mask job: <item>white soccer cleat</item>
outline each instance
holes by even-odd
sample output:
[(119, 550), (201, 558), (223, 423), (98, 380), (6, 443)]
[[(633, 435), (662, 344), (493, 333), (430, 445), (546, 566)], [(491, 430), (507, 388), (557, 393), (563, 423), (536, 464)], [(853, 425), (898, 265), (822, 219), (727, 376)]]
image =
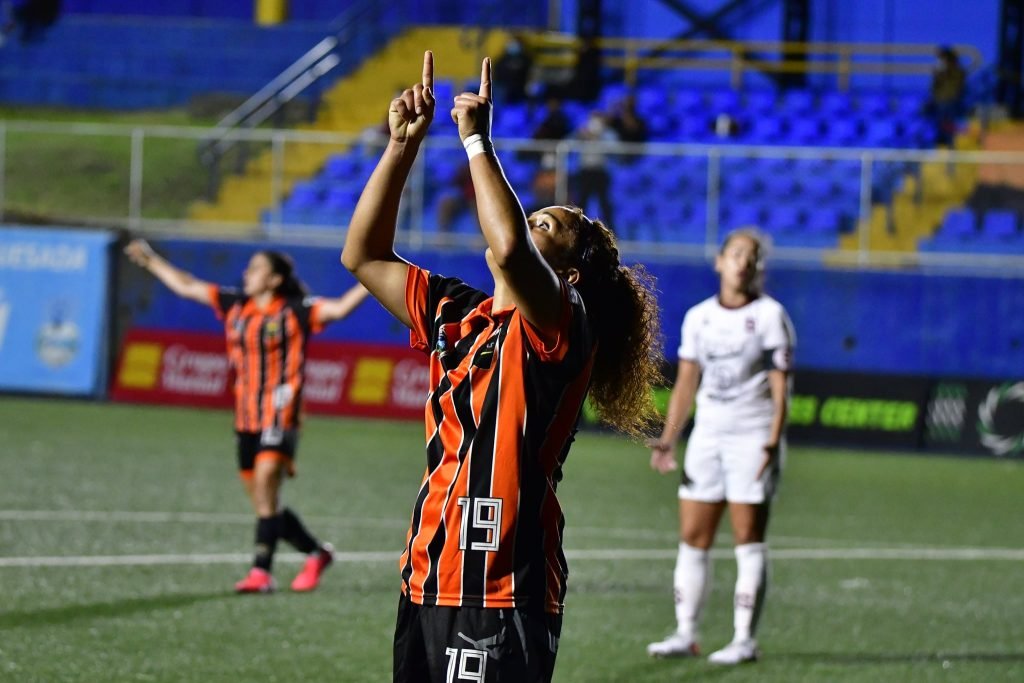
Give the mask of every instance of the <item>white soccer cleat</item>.
[(699, 648), (696, 642), (691, 638), (676, 632), (661, 641), (650, 643), (647, 647), (647, 655), (654, 657), (693, 657), (699, 655)]
[(748, 662), (754, 662), (759, 658), (760, 654), (756, 641), (752, 639), (747, 640), (733, 641), (721, 649), (709, 655), (708, 660), (710, 663), (723, 665), (735, 665)]

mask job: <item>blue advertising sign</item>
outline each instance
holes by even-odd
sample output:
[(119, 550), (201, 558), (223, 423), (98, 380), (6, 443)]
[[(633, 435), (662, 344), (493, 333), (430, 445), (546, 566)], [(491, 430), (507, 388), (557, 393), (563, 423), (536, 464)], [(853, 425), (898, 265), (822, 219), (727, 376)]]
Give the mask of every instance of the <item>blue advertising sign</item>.
[(109, 279), (109, 247), (114, 238), (110, 233), (0, 226), (0, 390), (24, 391), (94, 396), (104, 387), (107, 367), (107, 310)]

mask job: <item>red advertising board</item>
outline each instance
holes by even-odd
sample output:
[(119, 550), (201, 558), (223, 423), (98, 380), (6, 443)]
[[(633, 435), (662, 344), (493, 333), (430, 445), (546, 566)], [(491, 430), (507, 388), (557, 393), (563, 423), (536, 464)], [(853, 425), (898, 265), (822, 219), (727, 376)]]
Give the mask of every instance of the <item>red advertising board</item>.
[[(312, 341), (308, 350), (303, 394), (305, 410), (310, 413), (381, 417), (422, 420), (429, 383), (427, 356), (408, 347), (339, 342)], [(220, 335), (133, 329), (125, 337), (113, 378), (111, 397), (116, 401), (230, 408), (233, 404), (232, 386), (233, 378), (224, 348), (224, 339)]]

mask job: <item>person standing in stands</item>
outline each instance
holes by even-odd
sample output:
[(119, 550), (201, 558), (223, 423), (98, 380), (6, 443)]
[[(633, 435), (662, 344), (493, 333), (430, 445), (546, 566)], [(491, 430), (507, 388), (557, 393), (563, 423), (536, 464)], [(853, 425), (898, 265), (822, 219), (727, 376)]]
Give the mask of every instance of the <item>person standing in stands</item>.
[(601, 213), (600, 218), (607, 224), (614, 224), (613, 206), (611, 195), (611, 176), (607, 168), (607, 154), (604, 146), (618, 141), (618, 137), (614, 129), (610, 127), (604, 113), (596, 110), (590, 113), (587, 119), (575, 134), (576, 139), (589, 143), (579, 153), (579, 169), (573, 178), (579, 206), (586, 209), (592, 196), (597, 198)]
[(964, 93), (966, 82), (966, 74), (960, 63), (958, 54), (953, 48), (944, 46), (938, 49), (937, 54), (939, 62), (933, 74), (929, 101), (925, 107), (934, 119), (937, 131), (937, 143), (945, 145), (952, 145), (956, 132), (957, 120), (962, 114)]
[(476, 289), (459, 280), (421, 269), (395, 254), (394, 243), (400, 198), (435, 111), (432, 53), (424, 54), (422, 80), (389, 104), (391, 139), (364, 190), (348, 228), (341, 261), (410, 332), (410, 345), (428, 355), (431, 389), (425, 404), (426, 467), (400, 563), (402, 583), (394, 643), (394, 682), (399, 683), (458, 680), (536, 682), (552, 680), (568, 573), (562, 546), (563, 517), (555, 494), (587, 394), (607, 424), (635, 436), (654, 418), (651, 387), (660, 377), (657, 356), (658, 310), (643, 268), (622, 266), (612, 231), (574, 207), (550, 206), (527, 217), (505, 177), (490, 138), (492, 109), (490, 61), (483, 60), (479, 92), (458, 94), (450, 113), (465, 147), (476, 192), (479, 223), (487, 246), (484, 256), (493, 279), (493, 295)]
[(315, 590), (325, 569), (333, 562), (332, 546), (314, 538), (294, 511), (281, 505), (280, 496), (284, 478), (295, 475), (295, 458), (300, 425), (304, 365), (308, 338), (328, 324), (345, 318), (369, 295), (365, 288), (358, 284), (338, 298), (312, 298), (295, 273), (291, 258), (277, 251), (261, 250), (252, 256), (243, 274), (243, 291), (221, 287), (199, 279), (167, 262), (143, 240), (133, 240), (124, 250), (131, 261), (148, 271), (178, 296), (212, 307), (224, 324), (229, 361), (235, 372), (235, 421), (238, 466), (241, 480), (257, 516), (253, 565), (246, 577), (234, 585), (238, 593), (270, 593), (276, 588), (271, 573), (276, 545), (281, 538), (309, 557), (291, 584), (291, 590), (302, 592)]
[(678, 371), (662, 433), (651, 443), (651, 467), (662, 474), (677, 469), (676, 448), (696, 396), (696, 422), (687, 444), (681, 484), (679, 488), (680, 542), (674, 575), (676, 631), (662, 641), (651, 643), (646, 652), (655, 657), (681, 657), (698, 655), (698, 624), (711, 581), (710, 551), (723, 513), (728, 507), (734, 537), (737, 574), (734, 597), (734, 636), (730, 644), (708, 656), (711, 663), (729, 665), (756, 660), (760, 656), (755, 636), (767, 586), (767, 547), (765, 542), (771, 501), (778, 483), (785, 450), (784, 436), (795, 335), (790, 319), (780, 303), (763, 293), (764, 245), (758, 231), (740, 228), (727, 236), (714, 264), (720, 279), (719, 293), (691, 308), (683, 319)]
[(629, 93), (618, 101), (610, 118), (610, 125), (618, 135), (620, 141), (628, 143), (646, 143), (649, 138), (649, 132), (647, 124), (637, 109), (635, 94)]

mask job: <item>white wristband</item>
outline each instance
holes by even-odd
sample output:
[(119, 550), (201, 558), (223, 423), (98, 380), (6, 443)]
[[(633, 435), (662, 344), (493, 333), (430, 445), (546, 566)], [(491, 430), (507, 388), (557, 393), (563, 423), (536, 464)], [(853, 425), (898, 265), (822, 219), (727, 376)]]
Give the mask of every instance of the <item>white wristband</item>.
[(493, 152), (493, 146), (490, 140), (486, 139), (480, 134), (476, 133), (469, 136), (463, 140), (463, 144), (466, 151), (469, 160), (482, 153)]

